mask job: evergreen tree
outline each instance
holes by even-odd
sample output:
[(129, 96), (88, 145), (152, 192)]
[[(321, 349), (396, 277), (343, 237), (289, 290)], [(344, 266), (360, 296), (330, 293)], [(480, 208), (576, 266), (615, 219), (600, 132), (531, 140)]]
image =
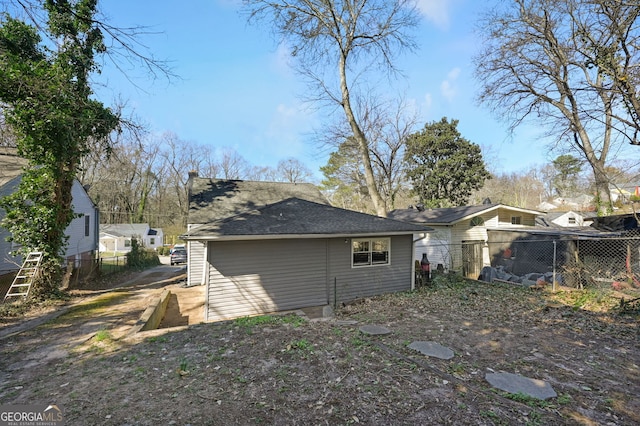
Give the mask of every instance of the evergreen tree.
[(445, 116), (438, 122), (429, 123), (420, 131), (409, 136), (406, 142), (405, 160), (407, 164), (407, 175), (413, 185), (413, 191), (421, 203), (430, 208), (447, 207), (465, 205), (472, 192), (482, 187), (486, 179), (491, 177), (485, 166), (479, 146), (462, 137), (457, 129), (458, 120), (449, 121)]

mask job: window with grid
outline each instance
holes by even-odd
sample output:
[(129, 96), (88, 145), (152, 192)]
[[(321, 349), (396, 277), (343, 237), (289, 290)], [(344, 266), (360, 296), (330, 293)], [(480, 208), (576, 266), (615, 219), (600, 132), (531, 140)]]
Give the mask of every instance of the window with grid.
[(352, 239), (352, 267), (357, 267), (383, 265), (388, 265), (390, 262), (390, 238), (381, 238), (377, 239)]

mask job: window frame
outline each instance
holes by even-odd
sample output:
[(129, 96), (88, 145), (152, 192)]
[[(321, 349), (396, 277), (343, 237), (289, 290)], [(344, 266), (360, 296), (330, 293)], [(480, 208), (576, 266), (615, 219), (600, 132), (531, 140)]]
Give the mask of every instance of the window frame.
[(514, 225), (522, 225), (522, 216), (511, 216), (511, 224)]
[[(351, 268), (363, 268), (370, 267), (387, 266), (391, 265), (391, 237), (381, 237), (379, 238), (352, 238), (350, 246)], [(367, 258), (366, 263), (361, 261), (356, 263), (355, 258), (357, 253), (361, 259), (364, 255)], [(355, 251), (356, 244), (363, 244), (367, 246), (364, 250)], [(383, 244), (382, 250), (375, 250), (377, 242)], [(380, 253), (383, 253), (384, 261), (379, 260)], [(375, 260), (376, 254), (378, 252), (378, 260)]]
[(90, 217), (89, 215), (85, 215), (84, 218), (84, 235), (85, 237), (89, 237), (90, 235)]
[(476, 216), (470, 219), (469, 226), (471, 228), (479, 226), (484, 226), (485, 224), (484, 218), (483, 218), (480, 216)]

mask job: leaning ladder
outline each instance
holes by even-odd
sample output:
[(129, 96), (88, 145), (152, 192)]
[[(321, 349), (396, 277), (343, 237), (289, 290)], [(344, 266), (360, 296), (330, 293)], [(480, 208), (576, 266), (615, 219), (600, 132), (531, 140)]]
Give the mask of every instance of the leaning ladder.
[(9, 297), (27, 297), (34, 280), (36, 276), (43, 256), (43, 252), (30, 252), (25, 259), (21, 268), (12, 283), (4, 297), (3, 302), (6, 302)]

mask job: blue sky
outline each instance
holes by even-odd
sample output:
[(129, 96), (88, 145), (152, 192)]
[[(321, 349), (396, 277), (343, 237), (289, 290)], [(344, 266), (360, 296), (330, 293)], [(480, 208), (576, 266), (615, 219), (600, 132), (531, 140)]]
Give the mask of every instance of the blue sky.
[[(252, 165), (275, 167), (278, 161), (290, 157), (298, 158), (320, 177), (318, 168), (326, 163), (328, 155), (311, 141), (310, 133), (318, 129), (325, 117), (300, 101), (299, 95), (307, 89), (288, 66), (286, 50), (276, 45), (266, 28), (247, 25), (236, 0), (144, 1), (108, 0), (101, 3), (101, 10), (118, 26), (145, 25), (155, 32), (140, 39), (156, 57), (170, 61), (173, 70), (180, 78), (168, 83), (163, 79), (152, 81), (139, 67), (126, 70), (134, 84), (108, 66), (101, 77), (107, 88), (96, 91), (107, 105), (116, 97), (124, 98), (131, 109), (157, 133), (173, 132), (181, 139), (220, 148), (232, 147)], [(473, 76), (472, 57), (478, 47), (473, 33), (474, 21), (486, 3), (475, 0), (420, 0), (419, 5), (423, 19), (415, 34), (420, 47), (417, 52), (404, 54), (397, 63), (407, 77), (389, 90), (388, 96), (404, 95), (420, 112), (420, 126), (445, 116), (459, 120), (458, 128), (463, 137), (484, 147), (491, 170), (499, 172), (525, 171), (549, 161), (543, 143), (535, 146), (537, 135), (529, 128), (520, 129), (511, 139), (504, 124), (497, 121), (488, 110), (477, 106), (475, 100), (477, 89)]]

